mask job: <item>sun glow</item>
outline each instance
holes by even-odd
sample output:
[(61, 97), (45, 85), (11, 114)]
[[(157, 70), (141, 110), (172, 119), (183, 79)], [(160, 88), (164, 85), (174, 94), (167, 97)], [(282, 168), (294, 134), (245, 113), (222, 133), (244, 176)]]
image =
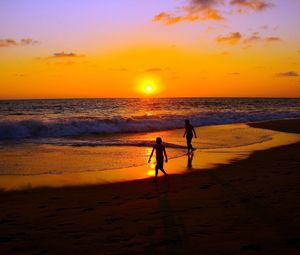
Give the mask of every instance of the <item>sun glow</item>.
[(161, 85), (158, 78), (156, 77), (143, 77), (139, 79), (138, 78), (137, 85), (138, 83), (137, 89), (140, 94), (149, 95), (153, 95), (158, 94), (161, 90)]
[(145, 90), (146, 92), (151, 93), (151, 92), (153, 89), (151, 85), (146, 85)]
[(142, 87), (143, 93), (148, 94), (148, 95), (151, 94), (155, 93), (157, 89), (157, 86), (154, 81), (150, 80), (146, 80), (142, 82)]

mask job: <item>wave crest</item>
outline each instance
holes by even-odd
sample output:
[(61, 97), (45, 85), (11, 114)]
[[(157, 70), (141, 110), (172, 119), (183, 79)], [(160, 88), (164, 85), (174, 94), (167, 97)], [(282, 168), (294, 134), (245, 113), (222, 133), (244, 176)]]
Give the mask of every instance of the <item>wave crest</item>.
[(145, 132), (165, 130), (179, 128), (183, 127), (185, 119), (190, 119), (195, 126), (223, 124), (237, 123), (287, 118), (300, 117), (300, 111), (294, 111), (268, 112), (260, 111), (250, 112), (203, 112), (198, 114), (187, 116), (174, 116), (174, 115), (155, 117), (151, 116), (147, 116), (127, 118), (115, 117), (111, 119), (87, 118), (58, 119), (45, 121), (32, 119), (26, 120), (0, 120), (0, 140), (8, 140), (32, 138), (38, 138), (61, 137), (74, 136), (88, 134), (101, 134), (118, 133), (141, 132)]

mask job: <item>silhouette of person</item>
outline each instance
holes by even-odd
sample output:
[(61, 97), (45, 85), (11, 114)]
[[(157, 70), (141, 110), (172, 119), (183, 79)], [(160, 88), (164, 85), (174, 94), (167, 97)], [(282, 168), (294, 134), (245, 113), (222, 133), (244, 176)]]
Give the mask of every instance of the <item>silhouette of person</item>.
[(168, 162), (168, 158), (166, 152), (165, 146), (162, 144), (162, 140), (159, 136), (157, 139), (156, 137), (156, 142), (153, 148), (149, 158), (148, 163), (150, 163), (155, 149), (156, 155), (156, 159), (155, 174), (155, 178), (152, 183), (157, 183), (158, 169), (162, 171), (164, 174), (166, 178), (167, 176), (167, 174), (164, 169), (164, 156), (166, 164)]
[(194, 149), (192, 145), (192, 139), (194, 135), (196, 139), (197, 137), (194, 127), (191, 125), (189, 120), (185, 120), (185, 132), (183, 136), (184, 137), (186, 137), (186, 139), (188, 150), (188, 154), (191, 153), (189, 152), (194, 150)]

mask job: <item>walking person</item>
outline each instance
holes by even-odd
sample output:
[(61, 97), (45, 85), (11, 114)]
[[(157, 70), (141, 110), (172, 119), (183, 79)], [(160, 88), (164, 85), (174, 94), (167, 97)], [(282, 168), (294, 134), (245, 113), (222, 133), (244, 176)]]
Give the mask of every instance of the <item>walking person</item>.
[(189, 120), (185, 120), (185, 132), (183, 136), (184, 137), (186, 137), (186, 139), (188, 150), (188, 156), (194, 149), (192, 145), (192, 141), (193, 137), (197, 138), (197, 136), (194, 128), (193, 125), (191, 125)]
[(154, 151), (156, 152), (156, 159), (155, 174), (155, 178), (152, 183), (156, 183), (157, 182), (158, 170), (161, 170), (164, 174), (166, 178), (167, 176), (167, 174), (164, 169), (164, 158), (166, 163), (168, 162), (168, 158), (166, 152), (165, 146), (162, 144), (162, 140), (159, 136), (157, 139), (156, 137), (156, 142), (153, 148), (149, 158), (148, 163), (150, 163), (153, 155)]

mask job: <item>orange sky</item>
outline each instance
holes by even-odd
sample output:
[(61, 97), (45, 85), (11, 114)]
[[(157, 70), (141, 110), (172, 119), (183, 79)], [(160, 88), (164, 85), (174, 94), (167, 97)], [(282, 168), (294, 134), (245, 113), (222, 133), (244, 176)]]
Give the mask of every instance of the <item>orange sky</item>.
[[(3, 0), (0, 4), (0, 99), (22, 98), (109, 97), (134, 97), (147, 96), (170, 97), (186, 96), (203, 97), (225, 96), (244, 97), (300, 97), (300, 33), (298, 28), (300, 4), (297, 0), (277, 1), (250, 0), (244, 1), (207, 1), (196, 0), (179, 2), (170, 0), (151, 3), (147, 1), (140, 1), (131, 6), (129, 0), (101, 3), (93, 0), (88, 4), (78, 0), (73, 2), (65, 1), (33, 1)], [(149, 85), (153, 88), (149, 93), (145, 93), (144, 87)]]

